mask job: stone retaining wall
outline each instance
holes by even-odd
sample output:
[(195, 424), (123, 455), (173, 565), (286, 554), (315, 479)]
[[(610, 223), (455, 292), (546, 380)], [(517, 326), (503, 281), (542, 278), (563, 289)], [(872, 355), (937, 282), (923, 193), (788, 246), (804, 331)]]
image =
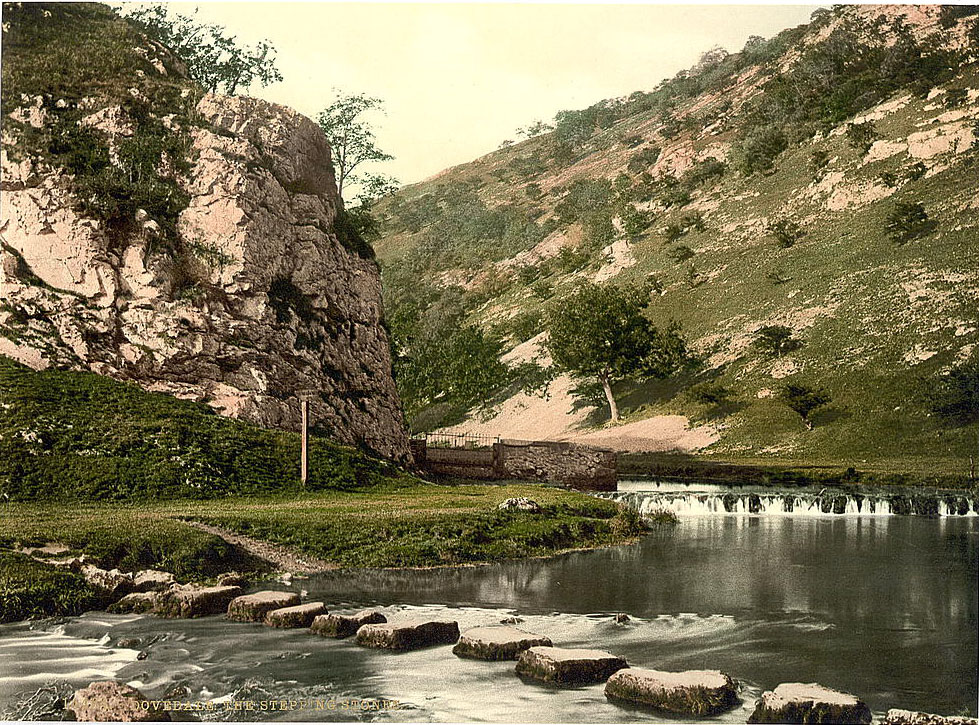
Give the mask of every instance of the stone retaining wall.
[(412, 440), (412, 449), (417, 465), (424, 471), (441, 475), (449, 475), (490, 480), (513, 479), (557, 483), (588, 490), (615, 490), (617, 483), (617, 454), (613, 451), (567, 442), (506, 440), (496, 443), (490, 448), (475, 449), (427, 447), (424, 440)]

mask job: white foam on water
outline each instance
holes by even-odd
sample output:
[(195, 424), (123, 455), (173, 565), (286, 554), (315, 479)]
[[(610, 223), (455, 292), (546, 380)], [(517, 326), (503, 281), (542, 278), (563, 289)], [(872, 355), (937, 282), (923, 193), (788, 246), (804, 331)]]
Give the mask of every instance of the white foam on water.
[[(622, 482), (619, 492), (595, 494), (600, 497), (626, 503), (647, 517), (664, 510), (683, 516), (746, 515), (806, 517), (837, 517), (842, 516), (883, 517), (895, 515), (890, 497), (882, 495), (865, 495), (857, 496), (835, 492), (824, 495), (813, 491), (801, 492), (784, 491), (779, 493), (746, 491), (710, 485), (688, 485), (686, 491), (676, 491), (675, 485), (663, 490), (656, 488), (649, 489), (651, 482)], [(979, 515), (970, 501), (961, 496), (951, 495), (957, 502), (953, 505), (942, 497), (938, 498), (938, 516), (973, 517)], [(959, 513), (959, 498), (968, 503), (966, 514)]]

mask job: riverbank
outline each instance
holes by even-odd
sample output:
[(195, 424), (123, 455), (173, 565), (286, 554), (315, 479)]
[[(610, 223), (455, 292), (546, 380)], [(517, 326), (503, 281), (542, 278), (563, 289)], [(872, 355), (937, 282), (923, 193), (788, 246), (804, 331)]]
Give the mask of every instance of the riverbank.
[(664, 480), (684, 482), (707, 482), (734, 485), (793, 486), (904, 486), (936, 488), (974, 488), (979, 483), (968, 461), (957, 458), (911, 459), (891, 459), (869, 462), (854, 462), (757, 458), (726, 458), (677, 453), (620, 453), (618, 463), (619, 477), (646, 476)]
[[(423, 567), (484, 563), (557, 554), (571, 550), (616, 545), (634, 540), (645, 528), (635, 513), (617, 504), (562, 489), (530, 485), (478, 485), (390, 484), (357, 490), (282, 496), (260, 496), (115, 504), (6, 503), (0, 506), (4, 522), (0, 543), (5, 565), (0, 568), (0, 622), (40, 616), (71, 615), (91, 607), (92, 590), (80, 575), (17, 551), (58, 541), (68, 549), (52, 559), (84, 554), (87, 560), (104, 569), (119, 568), (124, 572), (153, 568), (173, 573), (179, 581), (209, 582), (222, 572), (262, 573), (278, 567), (210, 530), (198, 529), (199, 523), (290, 550), (300, 557), (312, 558), (339, 567)], [(499, 510), (500, 502), (526, 496), (540, 504), (540, 512)]]

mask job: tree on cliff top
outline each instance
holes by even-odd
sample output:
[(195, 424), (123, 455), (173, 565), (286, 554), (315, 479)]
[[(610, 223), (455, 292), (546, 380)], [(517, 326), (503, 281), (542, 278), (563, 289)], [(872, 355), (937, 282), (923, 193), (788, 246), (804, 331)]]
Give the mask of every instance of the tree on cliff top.
[(397, 182), (377, 175), (360, 173), (358, 169), (365, 163), (392, 160), (393, 156), (382, 151), (377, 146), (373, 129), (362, 117), (367, 111), (380, 110), (383, 100), (364, 94), (342, 94), (318, 115), (318, 122), (331, 145), (339, 195), (342, 199), (345, 185), (357, 183), (367, 190), (373, 185), (390, 186)]
[(611, 384), (627, 378), (638, 380), (665, 377), (675, 373), (688, 359), (686, 347), (677, 323), (673, 323), (661, 330), (651, 323), (643, 313), (649, 302), (649, 289), (640, 286), (620, 287), (610, 284), (604, 285), (586, 284), (569, 296), (562, 299), (550, 311), (547, 318), (548, 341), (546, 345), (558, 370), (568, 372), (578, 377), (595, 379), (600, 383), (608, 402), (612, 422), (620, 419)]
[(267, 41), (261, 41), (253, 48), (241, 44), (220, 25), (200, 23), (192, 17), (171, 11), (164, 5), (153, 5), (132, 11), (125, 16), (150, 38), (165, 46), (187, 65), (189, 76), (211, 92), (221, 91), (232, 96), (240, 89), (246, 89), (257, 80), (263, 87), (283, 79), (275, 64), (276, 49)]

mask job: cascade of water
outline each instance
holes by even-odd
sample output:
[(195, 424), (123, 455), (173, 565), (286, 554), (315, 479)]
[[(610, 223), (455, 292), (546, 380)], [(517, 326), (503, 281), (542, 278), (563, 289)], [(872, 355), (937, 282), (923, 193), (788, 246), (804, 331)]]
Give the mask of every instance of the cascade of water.
[(628, 504), (646, 517), (662, 510), (671, 511), (679, 516), (700, 516), (722, 514), (741, 514), (795, 516), (879, 516), (904, 515), (953, 516), (979, 516), (979, 498), (971, 499), (963, 495), (917, 494), (910, 495), (860, 494), (806, 490), (777, 492), (755, 492), (732, 488), (722, 494), (713, 486), (709, 491), (697, 490), (679, 491), (674, 488), (663, 490), (628, 490), (598, 495)]

